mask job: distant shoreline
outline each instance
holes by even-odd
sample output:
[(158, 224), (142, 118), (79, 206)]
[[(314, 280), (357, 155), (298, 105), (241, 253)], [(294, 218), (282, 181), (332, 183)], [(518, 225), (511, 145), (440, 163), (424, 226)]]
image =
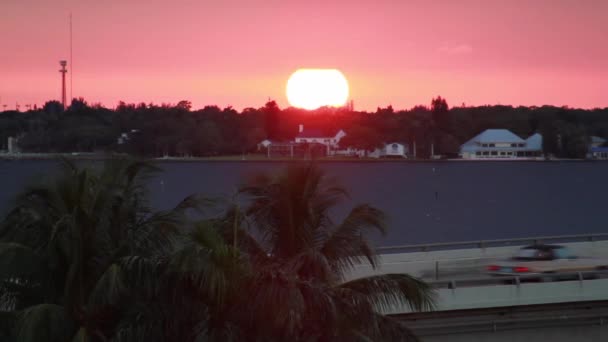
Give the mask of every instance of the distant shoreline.
[[(319, 162), (346, 162), (369, 163), (402, 163), (455, 162), (479, 162), (483, 163), (492, 162), (553, 162), (598, 161), (587, 159), (511, 159), (506, 158), (486, 159), (461, 159), (457, 158), (449, 159), (417, 159), (395, 158), (375, 158), (323, 157), (315, 160)], [(301, 161), (309, 160), (311, 159), (293, 158), (288, 157), (278, 158), (268, 158), (263, 155), (240, 155), (205, 157), (169, 157), (143, 158), (155, 162), (278, 162)], [(114, 157), (128, 157), (137, 158), (139, 157), (123, 154), (78, 153), (20, 153), (16, 154), (0, 153), (0, 160), (57, 160), (61, 159), (80, 160), (105, 160)]]

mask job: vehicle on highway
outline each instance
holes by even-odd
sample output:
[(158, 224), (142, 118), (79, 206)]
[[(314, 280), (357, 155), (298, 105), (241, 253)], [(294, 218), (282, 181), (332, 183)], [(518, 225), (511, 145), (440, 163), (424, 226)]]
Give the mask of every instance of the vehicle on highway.
[(487, 271), (490, 275), (497, 276), (534, 275), (546, 275), (560, 273), (568, 273), (590, 271), (608, 269), (608, 260), (604, 260), (589, 258), (583, 258), (571, 254), (567, 247), (556, 245), (551, 245), (537, 244), (521, 248), (512, 258), (504, 261), (497, 262), (487, 266)]

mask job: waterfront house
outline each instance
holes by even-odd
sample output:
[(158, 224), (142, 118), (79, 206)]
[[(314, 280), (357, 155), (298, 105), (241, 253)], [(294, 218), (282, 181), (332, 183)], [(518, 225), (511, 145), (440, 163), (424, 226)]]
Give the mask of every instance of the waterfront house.
[(364, 155), (370, 158), (407, 158), (407, 154), (409, 153), (409, 146), (404, 143), (392, 142), (394, 143), (389, 143), (380, 148), (377, 148), (370, 152), (366, 152)]
[(602, 147), (607, 141), (607, 140), (601, 137), (597, 136), (591, 136), (590, 139), (590, 144), (589, 148), (591, 149), (593, 148)]
[(257, 150), (260, 151), (267, 149), (273, 143), (272, 141), (268, 139), (264, 139), (259, 143), (257, 145)]
[(587, 157), (591, 159), (599, 159), (604, 160), (608, 159), (608, 147), (605, 146), (607, 140), (601, 137), (597, 136), (590, 136), (589, 139), (588, 152)]
[[(290, 157), (292, 158), (297, 156), (301, 156), (302, 152), (298, 145), (293, 142), (278, 142), (270, 141), (266, 146), (266, 152), (268, 158), (275, 157)], [(262, 145), (261, 142), (258, 147)]]
[(407, 158), (407, 154), (409, 149), (407, 145), (407, 144), (398, 143), (396, 142), (392, 142), (394, 143), (389, 143), (385, 145), (382, 149), (382, 152), (381, 157), (391, 158), (392, 157)]
[(588, 156), (593, 159), (606, 160), (608, 160), (608, 147), (591, 147)]
[(338, 144), (341, 138), (347, 135), (342, 129), (340, 129), (330, 134), (321, 132), (320, 130), (310, 129), (304, 129), (304, 125), (300, 124), (299, 127), (298, 133), (295, 138), (295, 143), (301, 144), (302, 143), (313, 144), (311, 143), (321, 144), (333, 149), (338, 147)]
[(302, 157), (308, 155), (322, 156), (337, 155), (359, 155), (357, 150), (339, 151), (344, 153), (337, 153), (340, 139), (347, 134), (341, 129), (329, 134), (320, 130), (312, 129), (304, 129), (304, 125), (300, 124), (298, 128), (298, 133), (293, 141), (285, 142), (277, 142), (266, 139), (257, 144), (258, 151), (266, 151), (268, 157)]
[(467, 159), (534, 159), (542, 157), (542, 136), (537, 133), (524, 140), (520, 137), (506, 129), (488, 129), (477, 135), (462, 145), (460, 149), (460, 158)]
[(366, 155), (366, 151), (364, 149), (360, 149), (351, 147), (346, 147), (348, 148), (344, 148), (337, 150), (333, 150), (332, 153), (333, 156), (354, 157), (363, 157)]
[(538, 133), (535, 133), (526, 139), (525, 151), (523, 152), (530, 152), (536, 155), (533, 156), (542, 156), (542, 149), (543, 151), (542, 143), (543, 145), (542, 135)]

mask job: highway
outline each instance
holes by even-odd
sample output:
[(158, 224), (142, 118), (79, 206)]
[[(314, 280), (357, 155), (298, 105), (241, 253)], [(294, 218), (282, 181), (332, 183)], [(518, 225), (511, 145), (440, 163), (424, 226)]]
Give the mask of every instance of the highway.
[(374, 269), (368, 264), (358, 265), (351, 273), (347, 275), (347, 279), (351, 279), (375, 274), (398, 273), (406, 273), (423, 279), (427, 281), (438, 280), (456, 280), (488, 277), (485, 272), (486, 266), (499, 260), (507, 259), (514, 255), (517, 250), (523, 246), (535, 243), (555, 243), (566, 246), (574, 255), (599, 259), (608, 259), (608, 234), (589, 234), (587, 235), (576, 235), (541, 237), (533, 237), (522, 239), (475, 241), (384, 247), (379, 249), (380, 256), (378, 269)]
[[(546, 237), (511, 240), (503, 240), (408, 246), (382, 248), (378, 266), (375, 270), (370, 264), (357, 266), (346, 278), (351, 279), (377, 274), (396, 273), (406, 273), (424, 279), (436, 289), (438, 311), (446, 311), (476, 309), (475, 310), (526, 305), (543, 305), (557, 303), (571, 303), (608, 300), (608, 271), (574, 272), (570, 273), (544, 274), (542, 280), (536, 275), (525, 275), (517, 277), (493, 277), (486, 274), (485, 269), (488, 264), (510, 257), (524, 245), (536, 242), (556, 242), (567, 247), (576, 255), (605, 260), (608, 256), (608, 236), (589, 235), (585, 236), (573, 235), (572, 236)], [(387, 314), (404, 314), (413, 312), (407, 307), (395, 307), (382, 311)]]

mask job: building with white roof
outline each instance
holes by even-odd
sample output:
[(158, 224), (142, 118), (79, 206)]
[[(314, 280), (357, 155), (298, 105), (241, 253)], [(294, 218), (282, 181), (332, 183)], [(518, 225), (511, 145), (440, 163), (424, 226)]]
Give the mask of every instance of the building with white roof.
[(593, 159), (600, 159), (604, 160), (608, 159), (608, 147), (604, 146), (606, 144), (607, 140), (601, 137), (596, 136), (589, 137), (590, 142), (588, 148), (588, 152), (587, 157)]
[(382, 152), (382, 156), (388, 158), (392, 157), (407, 158), (407, 153), (409, 152), (408, 145), (404, 143), (392, 142), (394, 143), (388, 143), (383, 147)]
[(460, 149), (460, 156), (464, 159), (531, 159), (542, 158), (542, 136), (537, 133), (524, 140), (507, 129), (488, 129), (474, 137), (462, 145)]
[(339, 141), (347, 134), (341, 129), (329, 132), (313, 129), (304, 129), (304, 125), (300, 124), (298, 128), (298, 133), (293, 141), (283, 142), (279, 142), (266, 139), (258, 143), (258, 150), (261, 151), (265, 150), (268, 157), (275, 156), (301, 157), (307, 154), (313, 154), (327, 156), (337, 154), (350, 155), (359, 153), (356, 151), (348, 151), (341, 153), (336, 153), (339, 146)]
[(312, 129), (304, 129), (304, 125), (300, 124), (299, 127), (298, 133), (295, 138), (295, 143), (299, 144), (304, 143), (313, 144), (311, 143), (321, 144), (333, 148), (337, 148), (340, 140), (347, 134), (341, 129), (335, 131), (329, 134), (320, 130)]
[(407, 158), (409, 151), (409, 147), (407, 143), (393, 142), (385, 144), (383, 147), (375, 148), (372, 152), (364, 151), (362, 155), (371, 158)]
[(588, 156), (589, 158), (594, 159), (608, 160), (608, 147), (591, 147)]
[(601, 137), (597, 136), (591, 136), (590, 139), (590, 148), (602, 147), (606, 142), (607, 140)]

